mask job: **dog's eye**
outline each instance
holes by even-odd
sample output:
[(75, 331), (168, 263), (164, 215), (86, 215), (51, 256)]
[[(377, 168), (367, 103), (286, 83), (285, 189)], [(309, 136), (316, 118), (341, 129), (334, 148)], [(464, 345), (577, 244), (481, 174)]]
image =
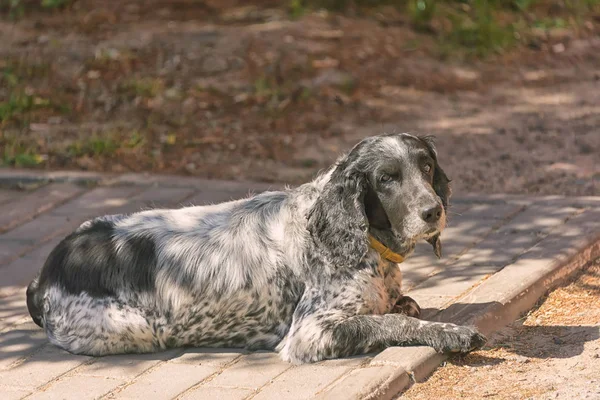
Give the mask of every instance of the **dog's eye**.
[(392, 176), (388, 174), (382, 174), (379, 179), (380, 181), (381, 182), (385, 182), (383, 183), (390, 182), (392, 180)]
[(431, 164), (425, 164), (423, 168), (423, 171), (426, 173), (430, 173), (432, 169), (432, 168)]

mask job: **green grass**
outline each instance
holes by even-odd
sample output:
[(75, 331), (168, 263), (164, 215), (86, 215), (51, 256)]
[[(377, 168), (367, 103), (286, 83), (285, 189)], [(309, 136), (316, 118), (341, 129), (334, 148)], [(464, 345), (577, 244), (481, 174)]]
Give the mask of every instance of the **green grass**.
[(10, 135), (5, 133), (0, 135), (0, 147), (2, 151), (0, 154), (0, 165), (23, 167), (32, 167), (40, 164), (46, 160), (44, 156), (40, 155), (34, 145), (30, 144), (19, 135), (17, 134)]
[[(0, 13), (6, 9), (9, 19), (14, 20), (22, 18), (25, 14), (28, 9), (26, 7), (25, 1), (21, 0), (0, 0)], [(50, 10), (64, 8), (74, 1), (72, 0), (38, 0), (38, 2), (31, 4), (27, 4), (28, 7), (35, 7), (37, 6), (43, 9)]]
[(409, 0), (407, 8), (408, 15), (414, 27), (418, 30), (427, 30), (429, 27), (433, 18), (436, 14), (436, 10), (437, 0)]
[(12, 92), (6, 101), (0, 101), (0, 122), (4, 123), (12, 119), (23, 117), (27, 113), (37, 107), (44, 107), (50, 104), (49, 100), (41, 98), (34, 98), (33, 96), (25, 94), (21, 92)]
[(66, 150), (67, 154), (72, 157), (78, 157), (87, 156), (96, 157), (113, 155), (120, 147), (117, 141), (110, 135), (106, 136), (94, 136), (88, 139), (77, 141), (69, 145)]
[(41, 3), (42, 7), (46, 8), (50, 8), (50, 9), (63, 7), (67, 5), (73, 1), (71, 0), (41, 0)]
[(121, 83), (120, 90), (124, 93), (145, 98), (152, 98), (156, 96), (164, 91), (164, 86), (163, 82), (159, 79), (155, 78), (136, 78), (128, 80), (122, 84)]
[[(442, 55), (456, 55), (465, 54), (469, 56), (483, 57), (509, 49), (528, 36), (532, 28), (568, 28), (580, 24), (594, 12), (600, 11), (600, 0), (292, 0), (287, 4), (291, 16), (298, 17), (306, 13), (310, 9), (325, 9), (337, 12), (349, 12), (368, 15), (384, 6), (393, 6), (406, 15), (413, 28), (419, 31), (432, 33), (436, 38)], [(559, 10), (560, 15), (550, 15), (548, 9)]]

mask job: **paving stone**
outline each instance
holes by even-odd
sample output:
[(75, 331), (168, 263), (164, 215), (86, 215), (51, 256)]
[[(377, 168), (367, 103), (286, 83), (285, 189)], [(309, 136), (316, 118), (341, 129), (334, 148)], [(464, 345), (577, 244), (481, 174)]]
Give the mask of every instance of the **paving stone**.
[(184, 188), (169, 188), (153, 187), (144, 190), (140, 193), (130, 199), (128, 203), (119, 208), (116, 212), (120, 213), (135, 212), (145, 209), (164, 208), (177, 208), (196, 191), (194, 189)]
[(499, 233), (518, 231), (538, 231), (547, 232), (554, 227), (563, 224), (566, 219), (573, 216), (582, 210), (578, 208), (566, 206), (560, 207), (550, 204), (538, 204), (536, 203), (527, 208), (526, 210), (520, 213), (506, 225), (499, 229)]
[(16, 190), (0, 189), (0, 205), (7, 203), (21, 196), (22, 194), (23, 193)]
[(246, 189), (241, 189), (237, 191), (226, 190), (218, 191), (213, 191), (201, 192), (195, 195), (184, 203), (187, 205), (193, 205), (198, 206), (216, 204), (240, 199), (248, 197), (249, 191)]
[(206, 365), (220, 368), (232, 362), (247, 352), (241, 351), (243, 350), (212, 348), (197, 348), (186, 350), (186, 352), (178, 357), (174, 358), (171, 362), (198, 365)]
[(172, 176), (132, 173), (130, 174), (124, 174), (118, 177), (115, 181), (124, 184), (148, 185), (157, 184), (163, 187), (182, 187), (198, 189), (205, 191), (235, 191), (251, 189), (255, 191), (278, 190), (284, 186), (280, 184), (252, 182), (243, 182), (216, 180), (210, 180), (193, 177)]
[(20, 290), (0, 299), (0, 331), (22, 319), (26, 318), (28, 314), (26, 303), (25, 289), (21, 288)]
[(0, 383), (0, 392), (2, 400), (19, 400), (31, 393), (31, 390), (24, 389), (12, 387), (10, 386), (6, 386)]
[(0, 181), (5, 182), (15, 182), (41, 181), (72, 182), (78, 182), (101, 181), (114, 175), (109, 174), (87, 171), (46, 171), (25, 169), (13, 168), (8, 169), (0, 169)]
[(84, 376), (111, 377), (115, 378), (132, 379), (161, 362), (170, 359), (180, 351), (176, 349), (164, 352), (145, 354), (134, 354), (114, 355), (97, 358), (91, 363), (79, 368), (77, 374)]
[[(345, 399), (349, 400), (370, 398), (370, 396), (378, 394), (376, 390), (377, 386), (384, 385), (387, 380), (393, 377), (402, 376), (403, 371), (397, 367), (388, 365), (384, 366), (375, 366), (360, 368), (354, 370), (337, 382), (317, 394), (316, 399), (326, 400), (329, 399)], [(408, 377), (404, 372), (406, 384), (409, 382)]]
[[(99, 187), (37, 217), (35, 221), (22, 223), (0, 237), (0, 256), (12, 257), (19, 245), (39, 245), (40, 241), (51, 240), (17, 260), (0, 267), (0, 307), (1, 329), (10, 329), (0, 336), (0, 390), (22, 396), (41, 386), (45, 389), (34, 396), (53, 398), (94, 396), (113, 390), (116, 398), (173, 398), (181, 394), (183, 399), (301, 398), (315, 395), (319, 398), (391, 398), (409, 383), (407, 371), (412, 372), (419, 381), (438, 365), (442, 356), (427, 347), (392, 347), (379, 354), (294, 367), (280, 360), (277, 354), (265, 352), (249, 354), (223, 349), (178, 350), (167, 355), (136, 355), (114, 356), (91, 360), (70, 355), (47, 345), (43, 331), (30, 323), (14, 326), (14, 318), (27, 318), (22, 287), (28, 283), (55, 245), (53, 235), (96, 215), (134, 211), (147, 207), (176, 207), (178, 202), (204, 204), (246, 197), (250, 185), (228, 182), (215, 183), (189, 178), (179, 181), (164, 177), (148, 177), (145, 182), (160, 185), (149, 187), (135, 186)], [(500, 195), (471, 197), (458, 201), (448, 227), (442, 237), (445, 258), (437, 261), (427, 243), (419, 244), (414, 256), (401, 265), (407, 289), (416, 284), (407, 294), (416, 299), (424, 310), (424, 316), (435, 320), (478, 321), (492, 310), (504, 310), (523, 294), (528, 285), (538, 284), (555, 272), (558, 265), (580, 263), (600, 252), (600, 245), (589, 245), (598, 233), (599, 212), (593, 198), (585, 200), (551, 197), (535, 199)], [(131, 385), (121, 388), (116, 386), (132, 380)], [(2, 393), (2, 400), (16, 395)], [(92, 363), (70, 369), (84, 361)], [(540, 297), (537, 288), (532, 298)], [(36, 223), (44, 225), (36, 230)]]
[(72, 355), (51, 345), (47, 345), (22, 363), (8, 370), (0, 371), (0, 382), (10, 382), (10, 386), (27, 389), (33, 389), (43, 385), (83, 363), (89, 360), (89, 357)]
[(101, 211), (126, 205), (132, 197), (144, 189), (140, 187), (131, 186), (129, 187), (98, 187), (67, 203), (53, 210), (51, 214), (55, 216), (67, 216), (75, 219), (98, 215)]
[[(13, 291), (18, 285), (27, 285), (40, 269), (51, 251), (67, 234), (75, 229), (87, 219), (108, 213), (117, 213), (137, 211), (152, 204), (161, 205), (176, 204), (186, 198), (194, 192), (189, 189), (181, 188), (165, 189), (151, 188), (145, 190), (123, 203), (118, 201), (110, 202), (107, 206), (97, 199), (102, 196), (94, 192), (90, 201), (95, 201), (98, 207), (94, 208), (88, 208), (86, 214), (80, 210), (76, 212), (77, 206), (73, 204), (74, 215), (44, 215), (12, 231), (0, 236), (0, 262), (2, 259), (3, 237), (8, 237), (12, 239), (31, 238), (33, 243), (55, 236), (42, 246), (21, 258), (14, 261), (3, 267), (0, 264), (0, 297)], [(6, 241), (8, 250), (12, 256), (17, 251), (11, 241)], [(20, 248), (32, 247), (27, 241), (23, 243)], [(114, 198), (110, 192), (101, 191), (110, 198)], [(57, 213), (61, 214), (65, 211), (58, 208)], [(69, 203), (64, 206), (68, 208), (73, 205)], [(36, 231), (36, 226), (42, 227)]]
[(58, 237), (47, 242), (43, 245), (6, 265), (0, 267), (0, 298), (5, 297), (21, 290), (28, 285), (42, 267), (49, 254), (60, 241), (63, 237)]
[(65, 184), (58, 183), (45, 186), (37, 190), (28, 193), (16, 199), (12, 202), (0, 206), (0, 232), (4, 232), (32, 219), (36, 216), (55, 207), (76, 196), (83, 192), (83, 188), (70, 184)]
[(439, 295), (428, 295), (423, 292), (415, 291), (409, 291), (404, 294), (413, 298), (420, 306), (422, 311), (420, 319), (428, 319), (440, 311), (455, 298), (451, 296)]
[(460, 255), (466, 252), (478, 242), (482, 240), (485, 236), (491, 233), (492, 229), (491, 224), (474, 221), (446, 228), (441, 237), (443, 255), (441, 259), (437, 259), (433, 253), (431, 245), (425, 242), (418, 243), (413, 254), (404, 262), (400, 265), (403, 275), (403, 282), (404, 290), (409, 290), (426, 280), (436, 272), (445, 270), (447, 265), (453, 262)]
[(460, 262), (472, 265), (483, 265), (481, 264), (503, 266), (507, 264), (520, 254), (521, 254), (541, 240), (545, 235), (534, 231), (512, 231), (506, 230), (492, 233), (475, 247), (471, 249), (460, 258)]
[(473, 265), (469, 262), (460, 262), (447, 266), (439, 273), (429, 278), (419, 285), (410, 290), (406, 294), (414, 298), (427, 298), (434, 299), (440, 296), (455, 297), (460, 295), (476, 285), (483, 279), (492, 274), (498, 271), (502, 267), (495, 265)]
[(35, 219), (24, 224), (10, 231), (0, 235), (0, 241), (8, 239), (15, 240), (24, 240), (32, 242), (40, 242), (47, 238), (54, 236), (57, 232), (64, 228), (70, 221), (67, 216), (45, 215), (40, 215)]
[(371, 360), (371, 365), (390, 365), (401, 368), (414, 376), (415, 381), (421, 381), (428, 377), (433, 369), (440, 365), (446, 357), (442, 354), (438, 353), (430, 347), (424, 346), (416, 346), (412, 347), (391, 347), (386, 349)]
[(32, 246), (33, 242), (26, 240), (17, 240), (5, 239), (0, 236), (0, 266), (7, 261), (4, 260), (9, 260), (14, 257), (22, 253)]
[(145, 398), (154, 400), (167, 399), (171, 399), (198, 383), (205, 379), (217, 371), (216, 367), (181, 364), (165, 363), (154, 370), (140, 377), (133, 383), (122, 390), (114, 394), (114, 399), (136, 399)]
[[(454, 306), (440, 314), (445, 320), (468, 321), (472, 316), (485, 313), (491, 308), (507, 304), (520, 297), (555, 270), (560, 266), (570, 262), (575, 263), (571, 268), (584, 264), (591, 259), (600, 256), (600, 234), (597, 223), (600, 219), (600, 210), (590, 210), (571, 219), (557, 231), (552, 233), (513, 263), (507, 266), (499, 273), (492, 276), (471, 292), (460, 298)], [(545, 283), (539, 285), (543, 291), (548, 286), (552, 280), (548, 278)], [(591, 247), (587, 244), (596, 242), (596, 245)], [(574, 255), (579, 258), (573, 259)]]
[(0, 370), (8, 369), (13, 364), (29, 356), (48, 342), (45, 332), (31, 321), (17, 326), (6, 332), (0, 334)]
[(233, 388), (210, 387), (206, 386), (200, 386), (185, 393), (179, 400), (207, 400), (211, 399), (220, 400), (240, 400), (245, 399), (255, 391), (249, 389)]
[(35, 393), (27, 400), (63, 400), (67, 399), (88, 400), (96, 399), (106, 394), (112, 390), (125, 383), (127, 381), (103, 377), (74, 376), (70, 376), (62, 379), (41, 391)]
[(523, 209), (523, 206), (519, 204), (514, 204), (508, 203), (504, 204), (483, 203), (479, 204), (473, 204), (469, 209), (458, 215), (450, 215), (455, 223), (459, 223), (466, 220), (481, 219), (503, 219), (508, 218), (516, 214)]
[(350, 366), (331, 366), (326, 364), (318, 365), (305, 364), (300, 366), (289, 369), (278, 377), (271, 383), (264, 387), (260, 391), (253, 399), (258, 400), (267, 400), (308, 399), (313, 397), (316, 393), (332, 383), (345, 373), (353, 368)]
[(246, 388), (255, 390), (259, 388), (275, 378), (280, 374), (290, 368), (291, 364), (283, 362), (276, 353), (260, 352), (243, 356), (240, 360), (206, 384), (209, 386), (230, 387)]

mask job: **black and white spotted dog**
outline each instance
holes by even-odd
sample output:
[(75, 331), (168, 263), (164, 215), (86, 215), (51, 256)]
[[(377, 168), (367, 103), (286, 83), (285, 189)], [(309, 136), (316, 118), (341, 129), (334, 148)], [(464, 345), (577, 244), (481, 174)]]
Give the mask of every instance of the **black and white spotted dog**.
[(445, 224), (450, 182), (438, 164), (431, 139), (402, 134), (367, 137), (316, 180), (291, 190), (264, 193), (250, 198), (215, 205), (166, 210), (157, 209), (126, 215), (103, 216), (84, 223), (53, 250), (37, 278), (27, 288), (27, 304), (33, 320), (45, 330), (50, 342), (70, 352), (97, 356), (117, 353), (150, 352), (180, 346), (244, 347), (250, 349), (276, 349), (284, 360), (301, 363), (365, 353), (396, 345), (429, 345), (439, 351), (466, 352), (482, 346), (486, 339), (473, 328), (418, 320), (420, 310), (413, 300), (401, 295), (401, 273), (397, 263), (412, 252), (418, 240), (429, 240), (439, 257), (439, 235)]

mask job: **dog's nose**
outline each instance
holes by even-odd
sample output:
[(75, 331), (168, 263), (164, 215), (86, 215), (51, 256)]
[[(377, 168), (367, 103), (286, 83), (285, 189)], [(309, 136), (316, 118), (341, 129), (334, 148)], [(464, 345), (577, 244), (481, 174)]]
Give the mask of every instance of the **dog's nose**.
[(424, 221), (428, 223), (434, 223), (438, 221), (441, 217), (442, 213), (442, 209), (441, 205), (438, 204), (433, 207), (429, 207), (423, 210), (421, 216)]

